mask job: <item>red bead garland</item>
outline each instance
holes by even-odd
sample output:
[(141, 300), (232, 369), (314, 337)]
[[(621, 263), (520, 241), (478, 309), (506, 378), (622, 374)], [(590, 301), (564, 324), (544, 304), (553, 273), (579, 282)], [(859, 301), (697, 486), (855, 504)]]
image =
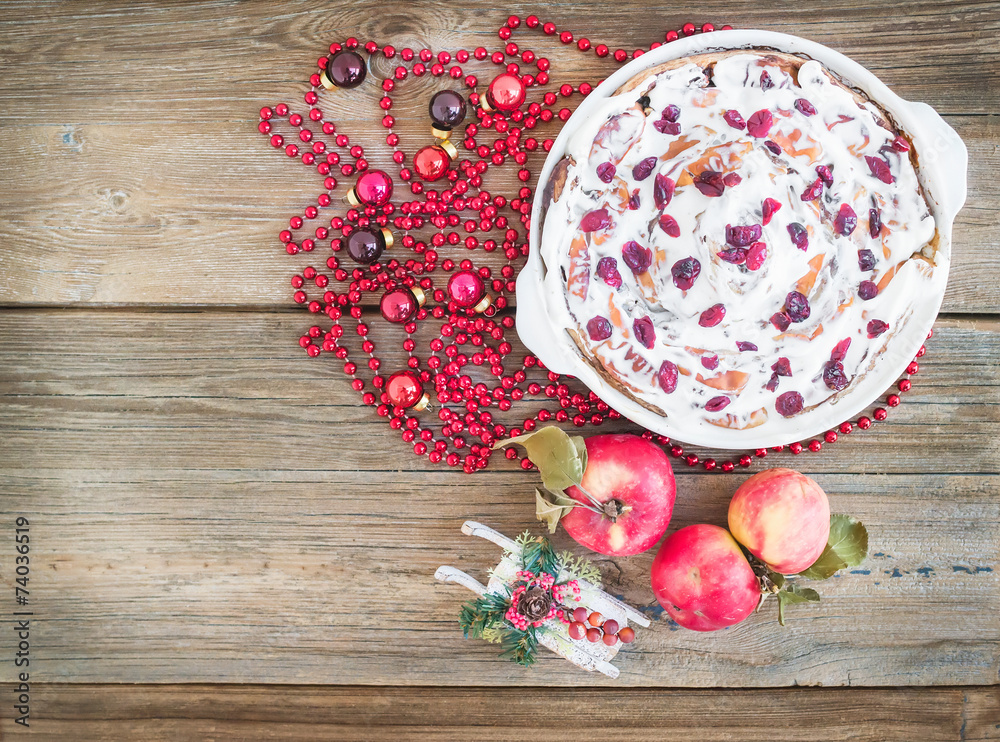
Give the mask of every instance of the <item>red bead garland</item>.
[[(515, 326), (513, 317), (503, 313), (518, 270), (514, 265), (527, 255), (532, 189), (524, 185), (510, 198), (483, 189), (483, 177), (491, 168), (514, 165), (523, 184), (531, 180), (528, 157), (550, 151), (554, 139), (532, 136), (537, 126), (570, 117), (569, 108), (556, 108), (558, 98), (585, 97), (594, 89), (590, 83), (566, 84), (528, 103), (530, 89), (549, 84), (550, 61), (510, 41), (522, 19), (512, 15), (498, 32), (504, 48), (492, 53), (482, 47), (450, 53), (396, 48), (350, 38), (330, 45), (329, 55), (319, 59), (305, 96), (306, 116), (292, 111), (283, 103), (261, 109), (258, 129), (273, 147), (313, 168), (323, 177), (324, 192), (278, 235), (287, 254), (309, 253), (326, 244), (331, 251), (322, 269), (310, 265), (292, 277), (293, 300), (315, 314), (325, 314), (332, 323), (327, 331), (314, 324), (298, 342), (310, 357), (331, 353), (342, 362), (354, 388), (420, 456), (471, 472), (486, 467), (496, 442), (551, 422), (598, 426), (622, 416), (592, 392), (575, 392), (531, 354), (509, 367), (512, 348), (504, 335)], [(351, 142), (323, 112), (320, 97), (362, 85), (369, 70), (361, 51), (398, 61), (390, 76), (381, 81), (382, 122), (399, 178), (369, 167), (363, 146)], [(439, 91), (428, 105), (437, 142), (424, 145), (409, 159), (394, 128), (392, 95), (400, 81), (428, 75), (460, 81), (469, 91), (470, 108), (456, 90)], [(407, 368), (385, 375), (361, 307), (364, 296), (378, 296), (383, 319), (404, 327)], [(708, 471), (732, 472), (768, 455), (768, 448), (722, 461), (689, 453), (666, 437), (645, 430), (643, 437), (669, 448), (670, 456)], [(771, 452), (817, 452), (858, 428), (866, 430), (889, 415), (886, 407), (878, 407), (870, 415), (843, 424), (814, 440), (773, 447)], [(506, 412), (530, 397), (552, 400), (554, 408), (542, 408), (515, 428), (496, 422), (492, 411)], [(501, 251), (507, 261), (496, 277), (488, 268), (439, 253), (480, 249), (488, 253)], [(575, 48), (621, 64), (642, 55), (579, 38)], [(353, 322), (371, 379), (361, 379), (345, 340), (347, 315)], [(320, 224), (320, 210), (337, 204), (338, 176), (350, 184), (347, 213)], [(575, 36), (529, 14), (523, 25), (573, 45)], [(479, 78), (462, 67), (471, 61), (502, 67), (480, 95)], [(418, 323), (439, 322), (439, 334), (428, 343), (429, 355), (416, 355)], [(715, 29), (714, 24), (686, 24), (665, 34), (665, 42)], [(923, 346), (897, 385), (898, 393), (910, 391)], [(299, 145), (272, 131), (278, 119), (288, 119)], [(468, 365), (486, 368), (496, 385), (473, 381)], [(414, 417), (434, 399), (441, 433), (430, 428), (431, 410)], [(411, 196), (392, 201), (395, 187), (408, 184)], [(900, 405), (900, 394), (888, 393), (884, 403), (889, 409)], [(426, 227), (435, 230), (428, 239), (411, 234)], [(451, 274), (444, 286), (432, 276), (440, 271)], [(461, 129), (468, 110), (477, 118)], [(520, 455), (509, 447), (503, 453), (510, 460)], [(353, 259), (344, 266), (339, 255), (344, 251)], [(533, 468), (526, 456), (520, 459), (522, 469)], [(535, 73), (521, 71), (521, 64), (535, 66)], [(389, 251), (398, 237), (402, 250)], [(443, 190), (426, 187), (441, 180)], [(491, 131), (500, 137), (487, 144)]]

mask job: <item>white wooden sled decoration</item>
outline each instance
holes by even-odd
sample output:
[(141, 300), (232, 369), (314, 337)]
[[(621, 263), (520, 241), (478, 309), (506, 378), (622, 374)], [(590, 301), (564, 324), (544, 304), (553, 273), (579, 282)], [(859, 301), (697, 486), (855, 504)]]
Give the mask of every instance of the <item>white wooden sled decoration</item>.
[[(599, 574), (584, 560), (575, 559), (567, 551), (556, 555), (546, 539), (526, 534), (515, 542), (495, 530), (474, 521), (466, 521), (461, 528), (464, 534), (483, 538), (500, 546), (506, 553), (491, 573), (487, 586), (455, 567), (441, 566), (434, 575), (438, 581), (459, 583), (481, 597), (464, 607), (461, 620), (467, 636), (500, 642), (506, 656), (523, 665), (532, 663), (535, 643), (541, 644), (586, 671), (598, 671), (612, 678), (618, 677), (619, 669), (610, 663), (622, 647), (622, 640), (609, 646), (603, 640), (573, 639), (569, 632), (572, 610), (578, 606), (597, 613), (619, 625), (615, 634), (634, 638), (634, 629), (629, 628), (629, 622), (645, 628), (650, 625), (649, 620), (632, 607), (604, 592), (599, 585)], [(526, 571), (530, 567), (543, 564), (555, 565), (553, 578), (541, 577), (534, 595), (543, 610), (548, 609), (547, 619), (532, 613), (525, 587), (525, 580), (530, 593), (532, 586), (530, 574), (547, 574), (541, 569)], [(525, 604), (520, 608), (536, 621), (526, 620), (512, 605), (512, 600)], [(568, 621), (555, 614), (567, 616)]]

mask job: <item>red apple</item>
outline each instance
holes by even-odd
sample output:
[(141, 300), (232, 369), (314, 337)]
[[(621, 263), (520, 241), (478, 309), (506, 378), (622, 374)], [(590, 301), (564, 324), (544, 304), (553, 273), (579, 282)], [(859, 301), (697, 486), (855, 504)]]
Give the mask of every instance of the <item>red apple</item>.
[(781, 574), (796, 574), (810, 567), (818, 558), (827, 544), (830, 528), (830, 508), (827, 496), (817, 483), (800, 473), (789, 469), (775, 468), (758, 473), (747, 480), (738, 488), (729, 506), (728, 523), (733, 535), (749, 552)]
[(581, 488), (603, 506), (604, 512), (599, 513), (587, 508), (575, 507), (559, 521), (569, 535), (582, 545), (599, 553), (615, 556), (633, 555), (648, 550), (659, 540), (669, 525), (675, 498), (675, 482), (669, 458), (658, 446), (635, 435), (601, 435), (586, 438), (588, 460), (580, 487), (570, 486), (565, 493), (586, 505), (594, 505)]
[(699, 631), (713, 631), (739, 623), (754, 611), (760, 600), (759, 583), (748, 561), (730, 533), (721, 527), (705, 524), (697, 524), (680, 529), (665, 540), (654, 560), (652, 567), (652, 585), (656, 598), (673, 620), (683, 627)]

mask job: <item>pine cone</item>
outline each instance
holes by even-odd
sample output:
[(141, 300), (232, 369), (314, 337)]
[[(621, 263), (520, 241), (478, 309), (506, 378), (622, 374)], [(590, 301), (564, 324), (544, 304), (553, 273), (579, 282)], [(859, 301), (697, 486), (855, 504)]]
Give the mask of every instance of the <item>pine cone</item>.
[(538, 586), (534, 586), (523, 593), (518, 602), (517, 609), (517, 613), (532, 621), (538, 621), (544, 619), (548, 614), (552, 605), (552, 598), (548, 591)]

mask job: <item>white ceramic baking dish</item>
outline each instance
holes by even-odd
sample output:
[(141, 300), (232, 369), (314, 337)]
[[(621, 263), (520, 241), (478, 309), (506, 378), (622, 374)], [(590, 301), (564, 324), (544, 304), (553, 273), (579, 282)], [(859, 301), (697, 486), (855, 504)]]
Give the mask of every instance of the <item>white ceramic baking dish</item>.
[[(903, 372), (922, 344), (936, 319), (945, 290), (950, 259), (953, 223), (966, 198), (967, 149), (957, 134), (928, 104), (903, 100), (864, 67), (828, 47), (790, 35), (760, 30), (735, 30), (714, 32), (681, 39), (642, 55), (612, 74), (587, 97), (561, 130), (541, 170), (531, 217), (530, 255), (517, 280), (517, 330), (522, 341), (551, 371), (577, 377), (619, 412), (646, 428), (686, 443), (732, 449), (765, 447), (787, 444), (819, 434), (861, 413), (885, 392)], [(540, 248), (544, 188), (555, 166), (565, 154), (569, 139), (589, 118), (600, 103), (639, 72), (674, 59), (707, 52), (753, 48), (786, 52), (817, 60), (849, 86), (865, 93), (891, 115), (898, 127), (910, 135), (917, 157), (917, 173), (937, 226), (939, 242), (932, 282), (923, 301), (915, 304), (913, 314), (888, 345), (878, 364), (833, 404), (823, 405), (796, 418), (798, 425), (781, 433), (726, 429), (700, 422), (660, 416), (639, 405), (602, 379), (584, 360), (568, 335), (545, 320), (550, 315), (542, 283), (544, 272)]]

